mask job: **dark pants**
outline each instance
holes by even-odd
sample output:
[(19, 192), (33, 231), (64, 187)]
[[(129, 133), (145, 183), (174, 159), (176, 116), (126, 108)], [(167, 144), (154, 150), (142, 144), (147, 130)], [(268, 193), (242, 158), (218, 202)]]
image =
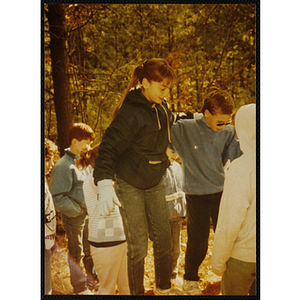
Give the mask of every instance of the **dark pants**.
[(212, 219), (214, 231), (216, 229), (220, 202), (222, 194), (222, 192), (205, 195), (187, 195), (187, 232), (188, 238), (185, 259), (185, 272), (184, 279), (191, 281), (199, 281), (198, 269), (205, 257), (207, 252), (210, 229), (210, 218)]
[(68, 259), (70, 271), (70, 275), (71, 283), (73, 287), (74, 293), (79, 293), (83, 291), (87, 288), (87, 279), (84, 271), (81, 266), (82, 261), (84, 261), (85, 267), (87, 270), (88, 274), (93, 273), (93, 263), (88, 242), (87, 241), (87, 232), (83, 235), (85, 226), (88, 226), (87, 219), (87, 214), (84, 212), (78, 216), (74, 218), (62, 214), (62, 220), (68, 239), (68, 250), (69, 252)]
[(93, 288), (91, 289), (95, 288), (97, 281), (97, 275), (91, 254), (90, 242), (89, 244), (88, 239), (88, 234), (89, 218), (87, 218), (85, 224), (83, 231), (83, 250), (84, 254), (83, 261), (85, 268), (87, 276), (87, 283), (88, 287)]

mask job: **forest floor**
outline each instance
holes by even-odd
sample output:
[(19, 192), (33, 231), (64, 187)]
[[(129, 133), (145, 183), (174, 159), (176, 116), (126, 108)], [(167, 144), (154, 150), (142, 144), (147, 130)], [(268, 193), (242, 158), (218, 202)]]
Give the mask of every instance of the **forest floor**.
[[(52, 294), (63, 295), (73, 294), (73, 289), (70, 283), (70, 275), (67, 257), (67, 242), (63, 227), (58, 226), (56, 237), (56, 247), (53, 247), (52, 256), (52, 287), (53, 289)], [(198, 272), (200, 279), (200, 286), (204, 295), (220, 295), (220, 285), (221, 277), (214, 274), (211, 267), (212, 245), (213, 247), (214, 232), (211, 226), (210, 232), (208, 249), (206, 257), (200, 267)], [(152, 242), (149, 240), (147, 257), (145, 259), (145, 272), (144, 279), (145, 295), (153, 295), (154, 273), (153, 251)], [(178, 275), (182, 278), (184, 273), (184, 262), (187, 239), (186, 220), (183, 220), (181, 235), (181, 251)]]

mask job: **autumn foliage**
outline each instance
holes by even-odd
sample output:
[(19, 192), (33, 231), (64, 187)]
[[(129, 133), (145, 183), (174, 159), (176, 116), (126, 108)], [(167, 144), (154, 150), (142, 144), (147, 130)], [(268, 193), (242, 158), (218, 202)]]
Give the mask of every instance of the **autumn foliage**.
[[(173, 111), (200, 111), (205, 95), (212, 86), (217, 86), (228, 91), (233, 97), (237, 108), (244, 104), (256, 102), (256, 6), (252, 4), (83, 4), (45, 4), (44, 51), (45, 64), (44, 69), (45, 136), (56, 142), (61, 148), (63, 137), (67, 133), (59, 128), (68, 128), (69, 124), (65, 124), (69, 116), (73, 118), (73, 122), (84, 122), (92, 127), (99, 140), (108, 126), (113, 110), (126, 89), (134, 67), (146, 59), (157, 57), (165, 58), (175, 70), (178, 77), (178, 83), (172, 88), (169, 102)], [(60, 29), (65, 41), (64, 46), (59, 51), (66, 57), (65, 62), (68, 66), (64, 74), (69, 82), (59, 87), (60, 80), (55, 81), (53, 48), (51, 52), (51, 40), (58, 36), (53, 28)], [(53, 7), (63, 12), (63, 17), (58, 20), (50, 13)], [(55, 99), (67, 99), (64, 106), (60, 107)], [(55, 23), (61, 21), (61, 26)], [(57, 26), (51, 27), (54, 22)]]

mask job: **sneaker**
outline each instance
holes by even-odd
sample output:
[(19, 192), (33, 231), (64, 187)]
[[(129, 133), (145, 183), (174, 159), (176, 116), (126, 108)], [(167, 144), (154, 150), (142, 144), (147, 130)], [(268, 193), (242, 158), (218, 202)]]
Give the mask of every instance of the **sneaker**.
[(183, 295), (182, 290), (177, 287), (172, 287), (168, 289), (163, 289), (165, 290), (158, 288), (154, 283), (154, 287), (153, 289), (154, 295)]
[(172, 286), (181, 287), (182, 287), (183, 283), (183, 278), (178, 276), (177, 274), (175, 278), (171, 278), (171, 282)]
[(94, 293), (87, 288), (85, 290), (79, 293), (76, 294), (78, 295), (94, 295)]
[(98, 281), (94, 281), (90, 280), (92, 281), (88, 281), (87, 284), (88, 289), (92, 291), (93, 290), (98, 291), (99, 287), (99, 285)]
[(203, 295), (199, 286), (198, 281), (194, 281), (184, 280), (183, 287), (183, 293), (189, 295)]

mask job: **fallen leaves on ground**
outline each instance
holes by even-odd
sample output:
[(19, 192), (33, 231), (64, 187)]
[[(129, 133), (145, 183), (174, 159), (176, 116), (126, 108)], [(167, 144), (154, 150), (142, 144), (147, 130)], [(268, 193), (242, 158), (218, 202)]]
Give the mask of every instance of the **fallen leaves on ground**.
[[(56, 244), (52, 251), (52, 294), (62, 295), (73, 294), (73, 289), (70, 280), (70, 274), (67, 257), (67, 241), (63, 230), (57, 230), (56, 239)], [(213, 246), (214, 232), (211, 227), (210, 232), (209, 241), (207, 254), (198, 271), (200, 279), (199, 283), (204, 295), (220, 295), (220, 285), (221, 277), (213, 273), (211, 266), (212, 246)], [(145, 270), (144, 279), (145, 295), (153, 295), (154, 273), (154, 266), (152, 242), (149, 239), (148, 248), (148, 253), (145, 259)], [(182, 278), (184, 274), (185, 254), (187, 238), (186, 220), (183, 220), (181, 234), (181, 251), (178, 274)]]

